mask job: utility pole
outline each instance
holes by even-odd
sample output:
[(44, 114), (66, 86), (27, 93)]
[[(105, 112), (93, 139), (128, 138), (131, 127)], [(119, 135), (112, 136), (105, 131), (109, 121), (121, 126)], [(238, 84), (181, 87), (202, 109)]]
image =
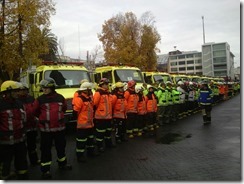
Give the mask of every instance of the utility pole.
[(205, 36), (204, 23), (204, 16), (202, 16), (202, 20), (203, 30), (203, 44), (205, 44)]

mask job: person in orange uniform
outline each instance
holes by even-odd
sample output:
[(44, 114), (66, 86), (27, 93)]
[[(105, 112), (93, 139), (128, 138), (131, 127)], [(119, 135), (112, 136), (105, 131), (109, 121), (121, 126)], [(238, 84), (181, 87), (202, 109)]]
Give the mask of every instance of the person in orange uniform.
[(148, 119), (147, 123), (148, 129), (151, 133), (152, 134), (154, 134), (154, 127), (156, 127), (157, 123), (157, 98), (154, 92), (154, 87), (150, 85), (148, 87), (148, 94), (146, 95), (146, 99), (147, 115)]
[(136, 128), (137, 122), (138, 104), (139, 98), (137, 94), (135, 93), (135, 89), (136, 83), (134, 80), (130, 80), (127, 85), (127, 89), (124, 94), (125, 98), (127, 102), (126, 110), (127, 114), (127, 133), (129, 138), (133, 138), (134, 137), (133, 132), (136, 134), (138, 133), (138, 128)]
[(14, 159), (14, 167), (17, 173), (18, 179), (28, 179), (27, 150), (25, 142), (26, 135), (25, 134), (25, 126), (26, 114), (22, 103), (18, 99), (18, 91), (21, 85), (15, 81), (8, 80), (2, 83), (1, 87), (0, 100), (0, 180), (7, 180), (13, 178), (15, 174), (11, 174), (11, 163)]
[(94, 133), (94, 125), (93, 120), (94, 116), (93, 107), (93, 101), (91, 97), (92, 92), (91, 89), (93, 88), (93, 84), (89, 82), (83, 82), (80, 87), (78, 91), (79, 91), (79, 96), (75, 99), (73, 109), (75, 116), (77, 119), (77, 127), (76, 148), (76, 154), (78, 162), (86, 162), (86, 157), (85, 152), (87, 146), (87, 156), (96, 156), (95, 150)]
[(107, 78), (103, 78), (99, 81), (98, 88), (94, 94), (93, 96), (95, 115), (95, 120), (96, 140), (97, 145), (99, 152), (104, 152), (103, 142), (105, 141), (105, 143), (106, 147), (110, 148), (114, 147), (114, 146), (112, 142), (112, 96), (109, 90), (109, 81)]
[[(74, 95), (72, 101), (72, 105), (74, 106), (75, 101), (77, 97), (79, 97), (80, 94), (78, 94), (82, 91), (78, 90), (74, 93)], [(86, 79), (84, 79), (80, 81), (80, 85), (81, 85), (85, 82), (90, 82)]]
[(223, 101), (224, 99), (225, 91), (225, 87), (222, 82), (219, 82), (218, 88), (219, 90), (219, 97), (220, 101)]
[(117, 82), (115, 85), (115, 90), (114, 88), (112, 97), (113, 111), (113, 120), (115, 128), (115, 137), (116, 143), (120, 143), (127, 140), (126, 137), (126, 117), (127, 119), (126, 112), (126, 107), (127, 103), (124, 97), (124, 84), (121, 82)]
[(137, 136), (141, 136), (146, 126), (146, 116), (147, 112), (146, 103), (146, 99), (143, 93), (143, 91), (144, 91), (142, 87), (138, 86), (137, 87), (136, 85), (135, 90), (139, 98), (138, 101), (138, 113), (137, 117), (138, 123), (138, 132)]

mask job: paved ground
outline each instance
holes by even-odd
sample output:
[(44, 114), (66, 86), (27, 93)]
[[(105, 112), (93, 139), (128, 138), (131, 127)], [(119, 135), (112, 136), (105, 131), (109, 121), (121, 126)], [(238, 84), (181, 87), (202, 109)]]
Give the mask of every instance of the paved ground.
[[(89, 158), (87, 163), (77, 163), (75, 155), (75, 133), (69, 133), (67, 136), (67, 156), (69, 161), (73, 166), (73, 171), (59, 171), (57, 167), (55, 150), (53, 148), (53, 163), (51, 169), (54, 180), (68, 180), (99, 181), (155, 181), (242, 181), (241, 154), (241, 109), (241, 97), (238, 95), (229, 100), (214, 107), (212, 113), (212, 124), (209, 126), (202, 126), (202, 117), (200, 113), (191, 116), (170, 125), (165, 125), (158, 130), (156, 137), (152, 138), (146, 137), (138, 137), (120, 145), (112, 149), (106, 150), (104, 154), (94, 158)], [(159, 143), (163, 136), (170, 134), (179, 135), (178, 140), (169, 144), (165, 144)], [(41, 175), (39, 167), (30, 167), (30, 180), (41, 180)]]

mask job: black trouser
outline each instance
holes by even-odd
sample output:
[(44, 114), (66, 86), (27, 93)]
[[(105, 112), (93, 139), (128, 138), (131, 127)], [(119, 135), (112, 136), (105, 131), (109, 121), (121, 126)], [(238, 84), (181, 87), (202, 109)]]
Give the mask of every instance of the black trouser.
[(127, 113), (127, 119), (126, 130), (127, 134), (133, 134), (133, 130), (134, 132), (137, 128), (138, 131), (137, 117), (137, 113)]
[(12, 160), (14, 159), (14, 164), (15, 170), (16, 170), (18, 175), (26, 175), (27, 173), (28, 166), (27, 161), (27, 150), (25, 142), (21, 142), (11, 145), (5, 145), (1, 144), (0, 147), (0, 177), (2, 176), (4, 180), (4, 178), (9, 176), (10, 175), (11, 165)]
[(157, 118), (159, 122), (157, 122), (161, 125), (163, 125), (164, 122), (165, 124), (165, 111), (166, 113), (167, 106), (158, 106), (158, 109), (157, 114), (158, 118)]
[(58, 159), (57, 161), (60, 167), (67, 164), (67, 161), (65, 153), (66, 142), (65, 135), (65, 130), (61, 130), (63, 131), (51, 132), (41, 132), (41, 171), (44, 172), (50, 171), (50, 168), (52, 160), (52, 156), (51, 152), (53, 141), (54, 140), (56, 150)]
[(95, 148), (94, 137), (94, 128), (89, 128), (85, 129), (77, 129), (76, 146), (76, 152), (77, 158), (78, 158), (84, 155), (86, 149), (87, 147), (87, 151), (91, 153), (92, 152), (93, 152)]
[(36, 163), (37, 165), (38, 159), (38, 158), (36, 146), (37, 131), (30, 131), (26, 133), (27, 139), (27, 144), (28, 156), (31, 164), (35, 165)]
[(118, 118), (114, 118), (113, 121), (114, 121), (115, 131), (115, 136), (116, 140), (121, 140), (125, 138), (126, 132), (126, 119)]
[(111, 146), (112, 144), (112, 119), (95, 119), (95, 123), (96, 137), (96, 141), (98, 148), (101, 148), (103, 145), (104, 139), (105, 141), (106, 146)]
[(149, 129), (154, 127), (157, 123), (157, 112), (148, 112), (147, 115), (147, 128), (149, 128)]
[(203, 121), (206, 122), (211, 122), (211, 117), (212, 105), (211, 104), (209, 105), (201, 105), (202, 113), (203, 117)]
[(146, 120), (147, 117), (146, 114), (142, 115), (138, 114), (137, 118), (138, 124), (138, 131), (141, 132), (143, 131), (146, 125), (147, 118)]

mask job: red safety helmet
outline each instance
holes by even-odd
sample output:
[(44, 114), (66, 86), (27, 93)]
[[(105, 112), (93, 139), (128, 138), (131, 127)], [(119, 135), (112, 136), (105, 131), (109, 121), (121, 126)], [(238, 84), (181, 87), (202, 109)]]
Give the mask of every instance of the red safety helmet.
[(136, 85), (136, 81), (132, 80), (131, 80), (129, 81), (128, 82), (128, 88), (130, 88)]
[(102, 86), (104, 84), (109, 84), (110, 80), (109, 82), (109, 79), (105, 78), (102, 78), (99, 82), (99, 86)]

